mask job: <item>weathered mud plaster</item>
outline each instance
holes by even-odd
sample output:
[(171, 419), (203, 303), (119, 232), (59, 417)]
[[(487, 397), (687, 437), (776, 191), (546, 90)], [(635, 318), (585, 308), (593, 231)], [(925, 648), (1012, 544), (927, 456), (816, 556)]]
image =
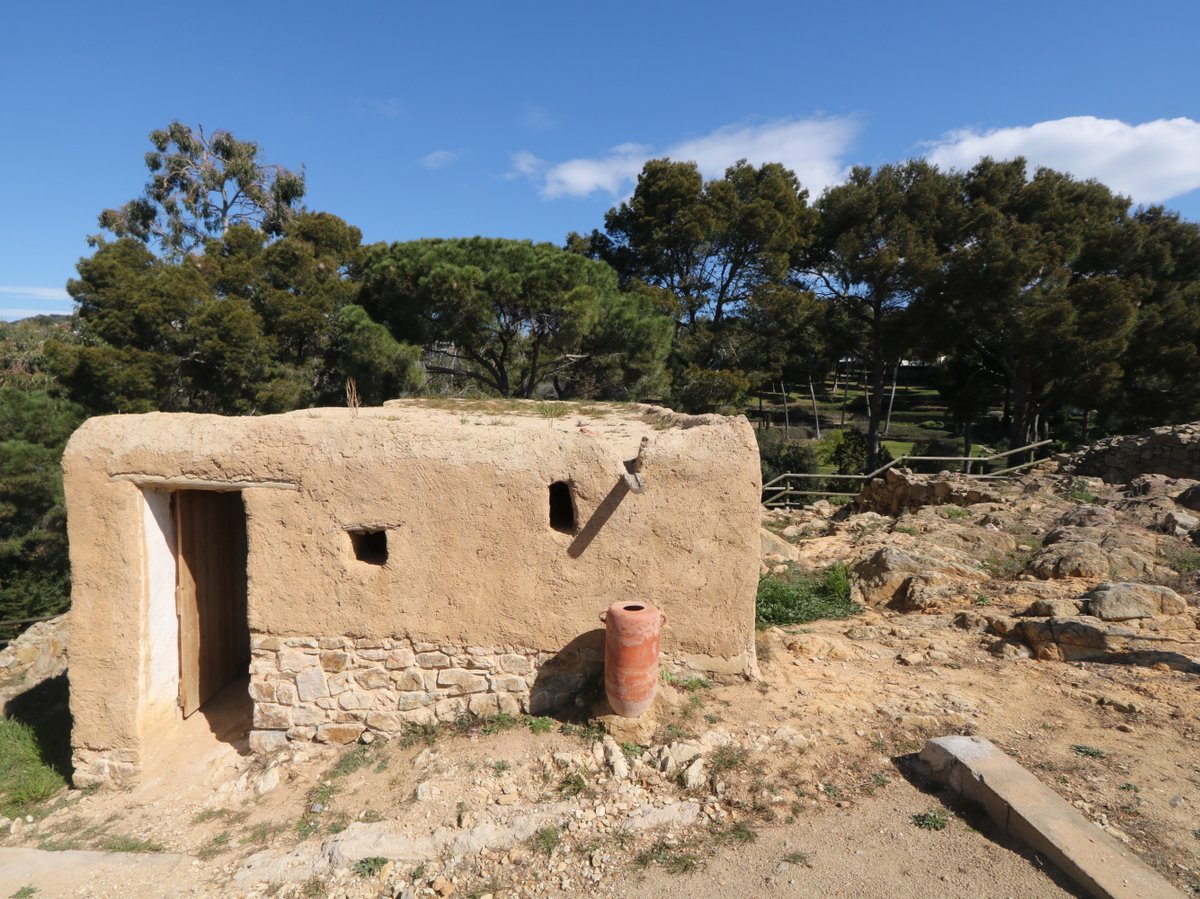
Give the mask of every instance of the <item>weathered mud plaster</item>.
[[(564, 417), (541, 417), (535, 404), (507, 404), (501, 409), (401, 401), (378, 408), (309, 410), (257, 419), (157, 413), (92, 418), (73, 435), (63, 459), (74, 582), (70, 674), (77, 781), (119, 780), (134, 776), (162, 730), (178, 719), (179, 660), (170, 586), (176, 570), (170, 496), (176, 490), (240, 490), (247, 523), (247, 615), (253, 650), (249, 689), (255, 705), (254, 747), (265, 750), (285, 739), (346, 739), (365, 728), (389, 732), (432, 716), (545, 707), (564, 700), (598, 666), (603, 643), (595, 615), (614, 601), (647, 600), (671, 615), (662, 643), (665, 657), (706, 672), (754, 676), (754, 598), (757, 580), (760, 477), (754, 434), (745, 419), (681, 415), (649, 406), (571, 406)], [(575, 522), (552, 521), (550, 484), (569, 484)], [(632, 493), (625, 478), (644, 436), (643, 493)]]

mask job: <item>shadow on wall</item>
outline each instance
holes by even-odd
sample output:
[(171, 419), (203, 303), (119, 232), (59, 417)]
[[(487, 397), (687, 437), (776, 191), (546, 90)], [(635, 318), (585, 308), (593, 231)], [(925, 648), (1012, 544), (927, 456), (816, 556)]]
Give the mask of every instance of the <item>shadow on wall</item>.
[(582, 555), (615, 511), (630, 490), (624, 479), (619, 479), (595, 510), (592, 515), (568, 547), (568, 553), (570, 557), (577, 558)]
[(590, 707), (591, 702), (603, 692), (602, 684), (605, 630), (597, 628), (576, 637), (538, 669), (530, 694), (530, 714), (540, 715), (580, 704)]
[(46, 763), (70, 782), (73, 775), (71, 740), (71, 733), (73, 721), (69, 708), (69, 685), (68, 676), (66, 672), (55, 677), (47, 679), (9, 700), (4, 710), (6, 717), (23, 723), (29, 727), (35, 738), (40, 756)]

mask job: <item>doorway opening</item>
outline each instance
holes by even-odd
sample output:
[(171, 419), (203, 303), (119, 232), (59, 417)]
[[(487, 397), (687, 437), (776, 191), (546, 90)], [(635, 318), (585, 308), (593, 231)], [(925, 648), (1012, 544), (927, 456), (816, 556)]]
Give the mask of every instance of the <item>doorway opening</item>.
[(178, 490), (174, 495), (177, 557), (176, 605), (178, 618), (179, 674), (179, 701), (185, 720), (232, 683), (248, 678), (250, 655), (250, 636), (247, 612), (247, 549), (246, 518), (242, 495), (239, 491)]

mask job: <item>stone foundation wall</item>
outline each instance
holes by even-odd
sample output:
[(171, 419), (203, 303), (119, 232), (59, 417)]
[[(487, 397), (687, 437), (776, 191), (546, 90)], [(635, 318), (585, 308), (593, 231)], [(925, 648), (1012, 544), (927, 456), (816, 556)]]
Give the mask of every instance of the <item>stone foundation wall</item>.
[(1200, 421), (1194, 423), (1156, 428), (1138, 435), (1114, 437), (1103, 440), (1075, 455), (1070, 466), (1073, 471), (1082, 475), (1096, 476), (1111, 484), (1123, 484), (1142, 474), (1159, 474), (1174, 478), (1200, 479)]
[(489, 716), (526, 712), (538, 714), (566, 704), (602, 671), (603, 641), (594, 639), (556, 654), (517, 646), (457, 646), (392, 639), (253, 636), (249, 691), (255, 706), (250, 746), (256, 752), (272, 751), (291, 739), (348, 744), (367, 731), (390, 735), (400, 734), (412, 725), (455, 720), (463, 715)]

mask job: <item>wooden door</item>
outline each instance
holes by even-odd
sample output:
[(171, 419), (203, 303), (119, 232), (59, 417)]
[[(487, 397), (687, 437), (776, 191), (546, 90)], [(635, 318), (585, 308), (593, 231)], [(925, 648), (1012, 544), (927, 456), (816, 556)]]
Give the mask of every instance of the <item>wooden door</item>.
[(178, 556), (177, 573), (177, 606), (179, 619), (180, 699), (185, 719), (230, 682), (248, 673), (249, 637), (246, 600), (246, 523), (241, 493), (185, 490), (175, 494)]

